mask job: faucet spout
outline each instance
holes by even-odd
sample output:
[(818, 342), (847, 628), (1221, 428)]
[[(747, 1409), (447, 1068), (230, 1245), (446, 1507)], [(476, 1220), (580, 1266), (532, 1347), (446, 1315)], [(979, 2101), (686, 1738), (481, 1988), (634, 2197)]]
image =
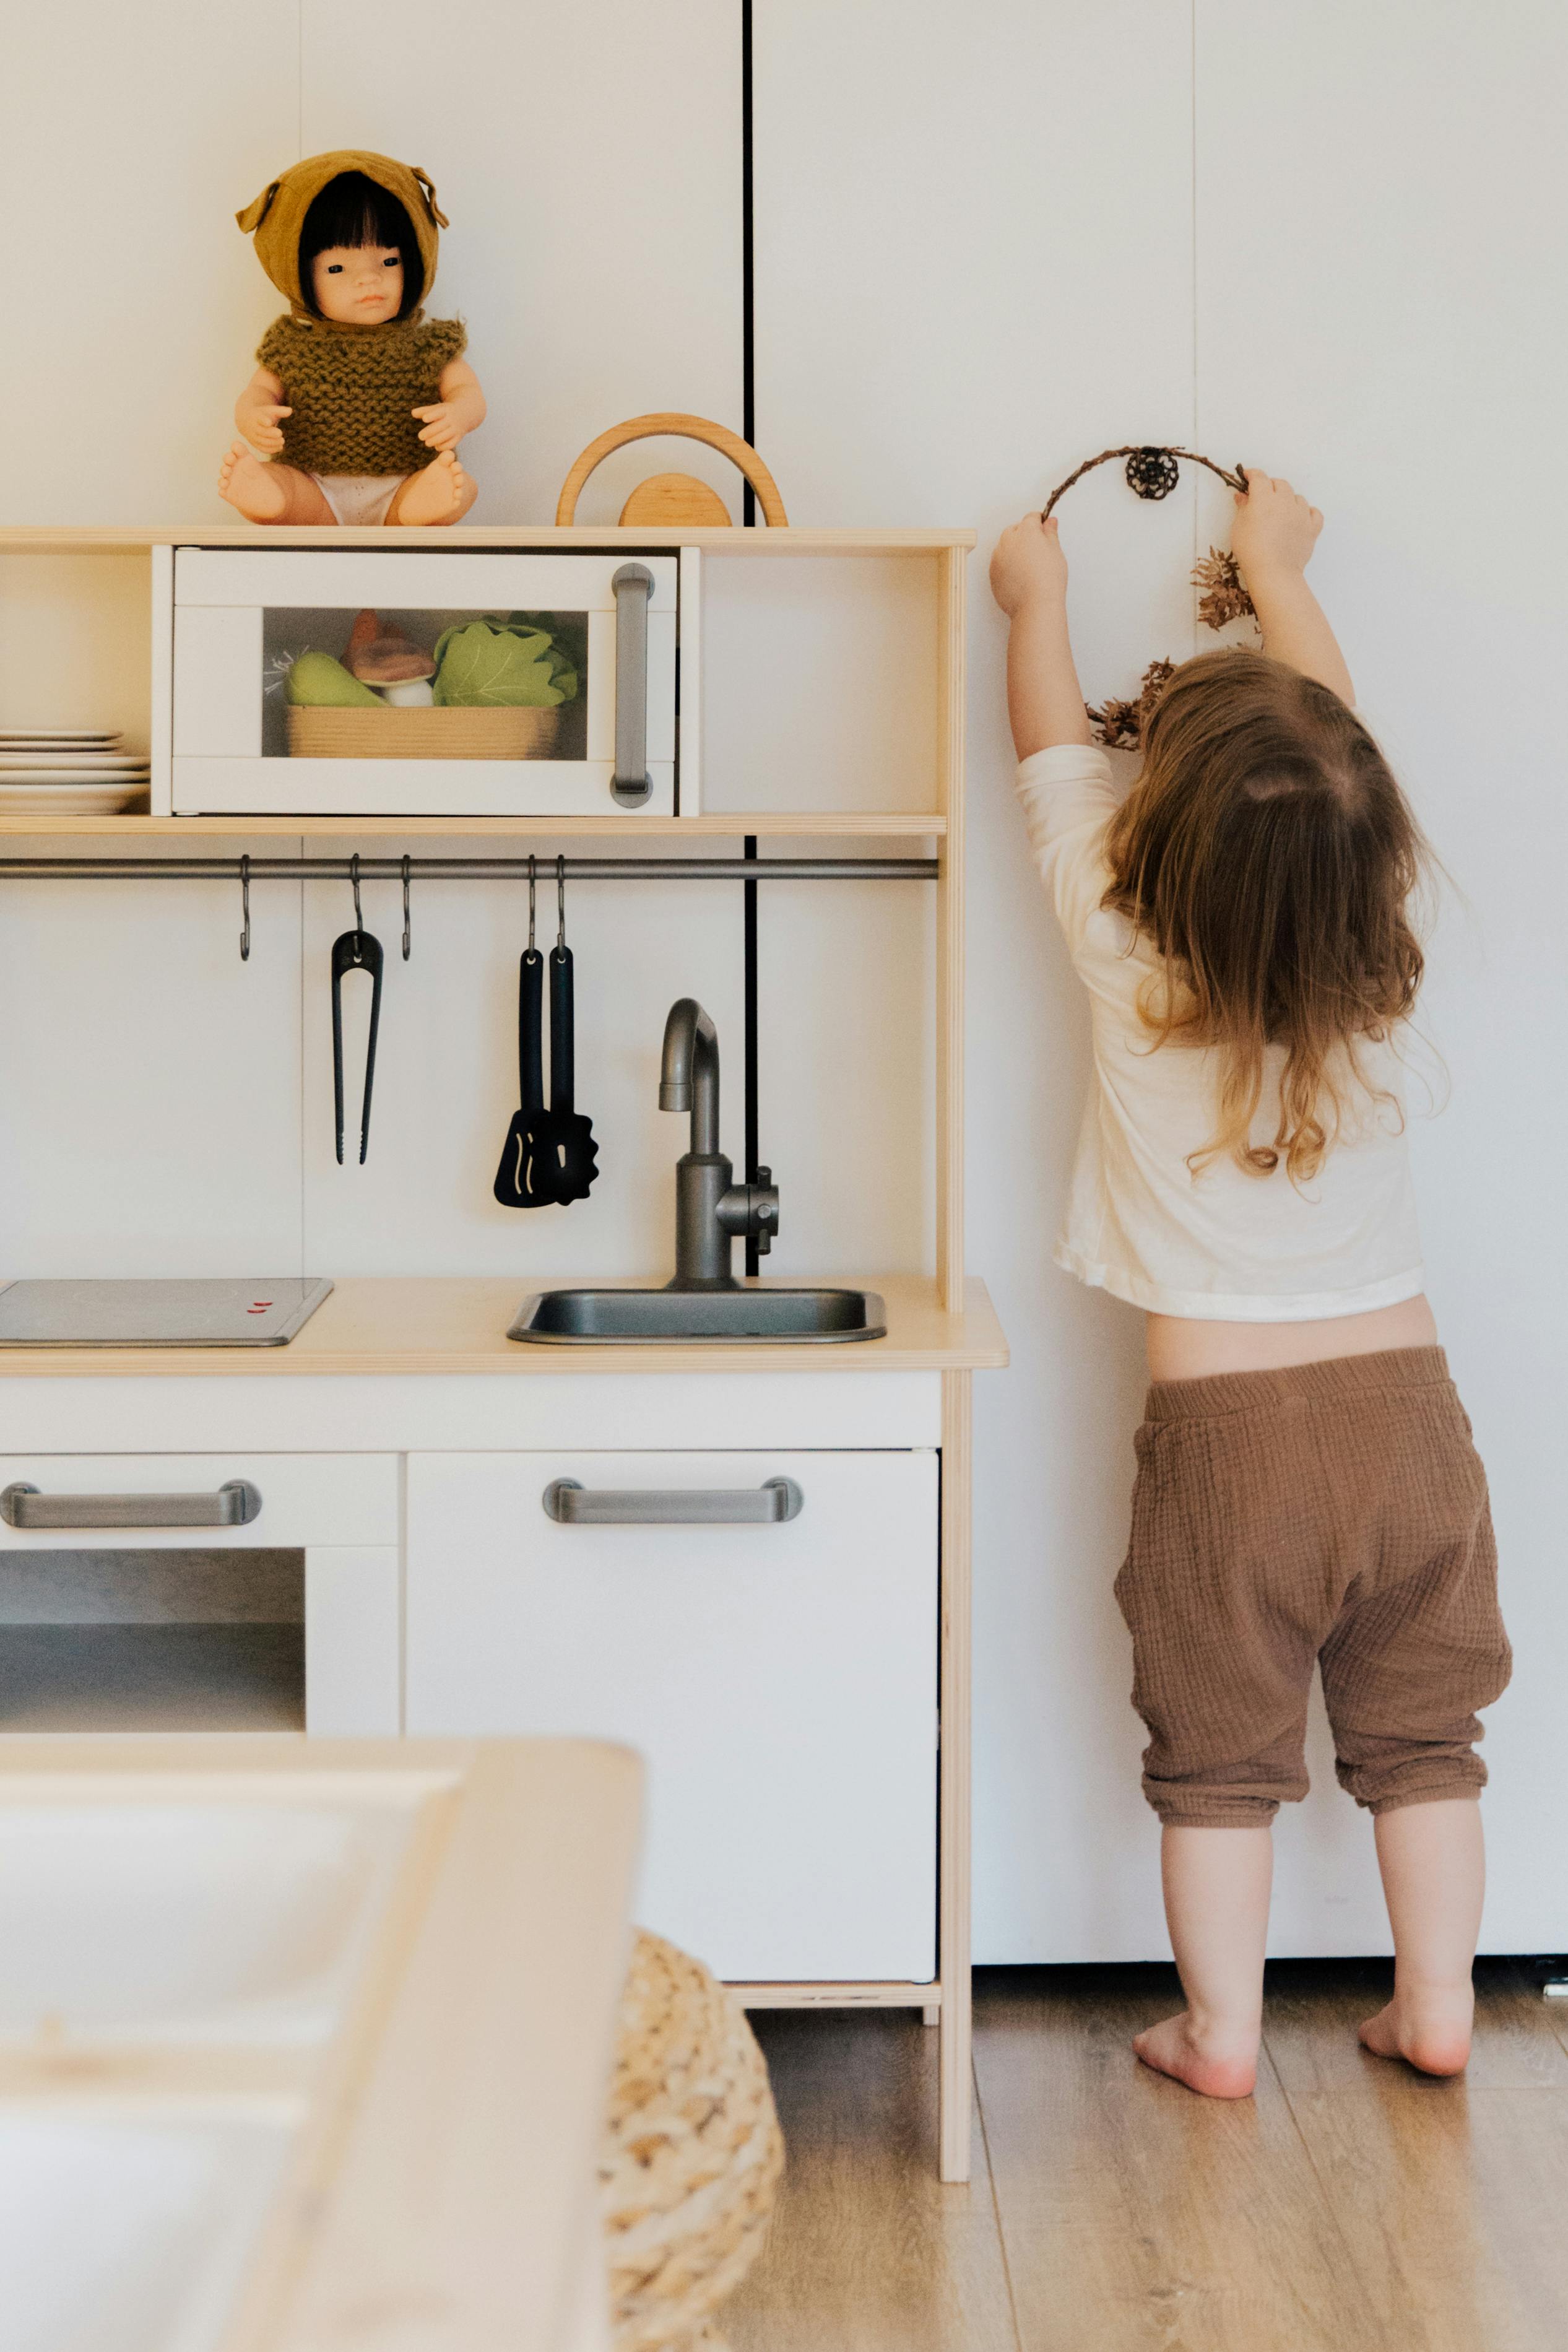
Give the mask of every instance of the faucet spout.
[(711, 1017), (695, 999), (678, 999), (668, 1013), (664, 1038), (659, 1098), (661, 1109), (691, 1113), (690, 1153), (705, 1157), (716, 1156), (719, 1150), (719, 1053), (716, 1028)]

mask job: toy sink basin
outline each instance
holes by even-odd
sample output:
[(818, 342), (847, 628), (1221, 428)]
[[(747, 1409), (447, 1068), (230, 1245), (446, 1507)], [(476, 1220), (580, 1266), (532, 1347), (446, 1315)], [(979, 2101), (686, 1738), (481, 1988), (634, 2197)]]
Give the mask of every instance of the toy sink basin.
[(876, 1339), (886, 1335), (885, 1308), (880, 1295), (853, 1289), (766, 1287), (708, 1291), (581, 1287), (539, 1292), (524, 1301), (507, 1335), (514, 1340), (556, 1345), (819, 1344)]

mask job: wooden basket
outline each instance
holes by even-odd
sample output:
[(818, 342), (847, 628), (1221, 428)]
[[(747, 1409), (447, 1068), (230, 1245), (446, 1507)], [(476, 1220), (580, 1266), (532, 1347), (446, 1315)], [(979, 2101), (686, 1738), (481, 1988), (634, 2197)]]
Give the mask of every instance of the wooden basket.
[(547, 760), (554, 756), (560, 730), (560, 708), (367, 707), (342, 708), (292, 707), (287, 710), (289, 755), (303, 758), (384, 759), (412, 761)]

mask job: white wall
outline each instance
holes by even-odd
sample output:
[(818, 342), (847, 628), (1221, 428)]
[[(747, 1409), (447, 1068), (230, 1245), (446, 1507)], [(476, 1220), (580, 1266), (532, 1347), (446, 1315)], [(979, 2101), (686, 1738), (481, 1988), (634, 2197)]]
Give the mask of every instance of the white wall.
[[(1562, 1576), (1565, 1286), (1559, 1206), (1568, 1119), (1551, 1069), (1564, 1015), (1559, 869), (1567, 843), (1562, 731), (1550, 707), (1568, 614), (1556, 439), (1564, 359), (1561, 124), (1568, 81), (1568, 23), (1546, 0), (1513, 0), (1490, 12), (1385, 0), (1296, 9), (1249, 0), (1121, 0), (1093, 8), (1009, 0), (847, 12), (824, 0), (760, 12), (758, 438), (804, 514), (849, 521), (973, 520), (986, 540), (1088, 454), (1122, 440), (1168, 439), (1292, 474), (1330, 514), (1316, 572), (1364, 695), (1469, 906), (1445, 906), (1427, 1005), (1454, 1098), (1416, 1138), (1433, 1297), (1492, 1473), (1518, 1675), (1490, 1721), (1493, 1947), (1552, 1948), (1568, 1939), (1557, 1685), (1568, 1640)], [(1015, 1368), (978, 1395), (977, 1955), (993, 1959), (1135, 1957), (1161, 1952), (1153, 1825), (1138, 1797), (1127, 1644), (1109, 1590), (1123, 1549), (1141, 1368), (1135, 1316), (1077, 1288), (1048, 1264), (1083, 1077), (1083, 1010), (1026, 865), (999, 690), (1003, 634), (976, 563), (971, 704), (970, 1244), (1008, 1321)], [(1224, 493), (1187, 484), (1162, 508), (1139, 507), (1104, 468), (1061, 509), (1087, 689), (1125, 691), (1149, 656), (1193, 648), (1186, 564), (1223, 529)], [(1281, 1826), (1275, 1948), (1331, 1952), (1383, 1944), (1367, 1830), (1334, 1790), (1320, 1726), (1312, 1801)]]
[[(1563, 373), (1560, 163), (1568, 30), (1548, 0), (1256, 5), (1256, 0), (974, 0), (969, 8), (757, 0), (758, 438), (797, 522), (977, 523), (986, 540), (1086, 454), (1122, 439), (1172, 439), (1291, 472), (1330, 512), (1317, 570), (1362, 690), (1469, 904), (1444, 908), (1427, 1003), (1454, 1097), (1416, 1136), (1433, 1296), (1492, 1472), (1519, 1674), (1492, 1720), (1493, 1945), (1568, 1947), (1555, 1676), (1568, 1631), (1561, 1589), (1564, 1110), (1551, 1075), (1565, 984), (1557, 926), (1564, 769), (1554, 694), (1565, 613), (1557, 412)], [(426, 71), (432, 21), (405, 0), (305, 0), (265, 39), (234, 0), (172, 0), (150, 17), (90, 4), (14, 28), (0, 105), (16, 375), (44, 389), (5, 441), (4, 520), (170, 521), (221, 516), (210, 480), (256, 336), (277, 306), (231, 215), (296, 154), (361, 140), (425, 165), (451, 217), (435, 308), (463, 310), (493, 414), (470, 447), (486, 520), (548, 520), (570, 459), (609, 421), (667, 405), (739, 422), (738, 12), (730, 0), (469, 0), (457, 72)], [(236, 956), (237, 893), (0, 887), (0, 1256), (8, 1271), (274, 1268), (554, 1271), (664, 1263), (674, 1143), (652, 1089), (662, 1008), (687, 988), (706, 996), (729, 1048), (728, 1140), (738, 1148), (738, 894), (583, 890), (574, 898), (583, 1102), (606, 1137), (605, 1176), (589, 1207), (509, 1220), (487, 1194), (510, 1100), (510, 992), (521, 906), (496, 888), (416, 893), (413, 962), (397, 961), (395, 892), (371, 893), (366, 914), (391, 948), (371, 1163), (362, 1175), (331, 1160), (323, 960), (347, 897), (324, 886), (258, 887), (252, 965)], [(973, 572), (969, 1247), (1003, 1308), (1015, 1367), (979, 1383), (977, 1952), (985, 1959), (1128, 1958), (1163, 1951), (1124, 1634), (1113, 1605), (1141, 1381), (1137, 1318), (1052, 1270), (1049, 1255), (1085, 1075), (1083, 1012), (1024, 856), (1000, 702), (1001, 635)], [(929, 1051), (907, 1016), (929, 988), (929, 893), (779, 887), (763, 903), (764, 1141), (786, 1188), (779, 1271), (917, 1264), (931, 1224), (923, 1156)], [(919, 804), (927, 623), (883, 579), (828, 614), (789, 567), (737, 566), (710, 615), (711, 781), (726, 805), (755, 806), (794, 788)], [(1151, 654), (1194, 647), (1187, 563), (1223, 527), (1223, 500), (1189, 478), (1164, 507), (1137, 505), (1104, 468), (1063, 509), (1085, 682), (1122, 691)], [(134, 566), (0, 564), (0, 716), (144, 721)], [(1280, 1949), (1364, 1949), (1381, 1939), (1364, 1825), (1330, 1787), (1320, 1738), (1313, 1799), (1281, 1830)], [(582, 518), (603, 520), (665, 453), (650, 445), (595, 477)], [(683, 449), (734, 500), (734, 477)]]

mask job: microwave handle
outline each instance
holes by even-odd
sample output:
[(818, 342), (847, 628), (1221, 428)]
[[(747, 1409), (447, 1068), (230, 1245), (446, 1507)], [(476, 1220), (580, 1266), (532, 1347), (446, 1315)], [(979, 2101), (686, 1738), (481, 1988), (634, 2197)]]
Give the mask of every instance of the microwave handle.
[(611, 579), (616, 603), (615, 765), (611, 783), (612, 797), (622, 806), (635, 806), (646, 801), (652, 793), (652, 781), (647, 770), (647, 609), (654, 583), (652, 572), (643, 563), (632, 562), (620, 566)]

